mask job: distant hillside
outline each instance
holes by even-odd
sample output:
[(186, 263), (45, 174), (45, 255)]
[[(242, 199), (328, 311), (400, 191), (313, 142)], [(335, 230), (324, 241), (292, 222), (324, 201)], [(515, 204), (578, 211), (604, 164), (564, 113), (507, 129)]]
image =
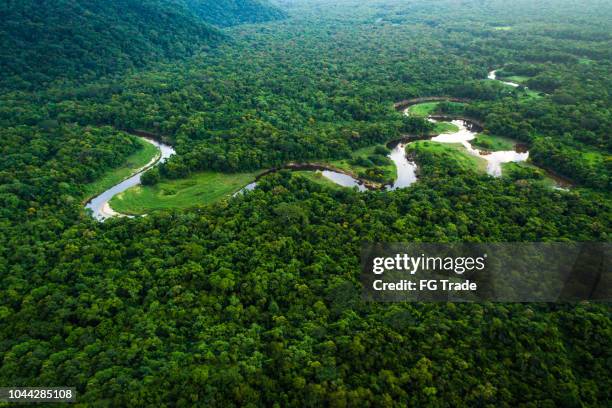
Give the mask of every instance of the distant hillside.
[(186, 7), (182, 0), (7, 0), (0, 2), (0, 68), (2, 73), (0, 88), (31, 88), (45, 85), (49, 81), (57, 78), (88, 79), (142, 65), (152, 60), (183, 56), (192, 52), (199, 46), (217, 41), (221, 36), (218, 31), (205, 23)]
[(205, 21), (218, 26), (224, 27), (247, 23), (255, 23), (280, 19), (286, 16), (284, 12), (275, 7), (265, 0), (185, 0), (188, 6), (192, 10)]

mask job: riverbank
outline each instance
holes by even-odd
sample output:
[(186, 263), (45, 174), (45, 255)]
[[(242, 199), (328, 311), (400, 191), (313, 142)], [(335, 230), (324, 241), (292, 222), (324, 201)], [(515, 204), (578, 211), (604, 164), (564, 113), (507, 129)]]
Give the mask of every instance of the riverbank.
[[(387, 148), (381, 145), (363, 148), (353, 152), (351, 158), (319, 163), (288, 163), (279, 168), (273, 168), (260, 172), (230, 174), (213, 172), (200, 172), (183, 179), (173, 180), (164, 180), (153, 186), (140, 186), (141, 172), (122, 183), (108, 190), (88, 204), (97, 219), (103, 220), (115, 216), (127, 216), (142, 215), (151, 211), (174, 208), (183, 208), (212, 203), (234, 196), (240, 191), (250, 190), (256, 186), (258, 180), (266, 175), (283, 169), (299, 172), (311, 172), (313, 181), (334, 183), (340, 187), (356, 188), (360, 191), (373, 190), (393, 190), (407, 187), (416, 182), (418, 169), (416, 163), (408, 157), (406, 150), (408, 144), (420, 138), (435, 139), (456, 135), (460, 138), (471, 137), (480, 129), (479, 125), (463, 120), (455, 120), (449, 133), (440, 132), (437, 136), (409, 137), (409, 141), (402, 140), (391, 144)], [(457, 148), (453, 146), (449, 148), (457, 153)], [(438, 124), (440, 120), (430, 119)]]
[(154, 144), (143, 138), (137, 138), (138, 142), (141, 144), (142, 148), (126, 158), (125, 162), (119, 167), (108, 172), (101, 178), (84, 186), (85, 194), (85, 198), (81, 201), (84, 205), (98, 195), (115, 185), (123, 181), (145, 168), (155, 163), (160, 158), (160, 151)]
[(367, 189), (372, 190), (382, 188), (383, 184), (369, 180), (360, 178), (351, 171), (340, 168), (324, 162), (319, 163), (313, 162), (306, 162), (302, 163), (298, 162), (291, 162), (293, 163), (288, 163), (283, 166), (269, 169), (261, 173), (256, 179), (257, 182), (263, 176), (282, 170), (299, 171), (316, 171), (327, 172), (328, 177), (334, 173), (352, 178), (355, 184), (362, 185)]
[(214, 172), (200, 172), (193, 174), (186, 178), (173, 180), (163, 180), (153, 186), (146, 186), (138, 185), (116, 195), (110, 201), (110, 207), (115, 211), (123, 214), (136, 215), (142, 215), (155, 210), (174, 208), (185, 208), (199, 204), (207, 204), (216, 202), (224, 198), (228, 198), (256, 178), (259, 173), (235, 173), (231, 174)]
[(348, 172), (351, 176), (379, 184), (391, 184), (396, 176), (396, 167), (393, 161), (387, 157), (389, 153), (389, 149), (382, 145), (375, 145), (368, 147), (359, 149), (353, 152), (351, 158), (345, 159), (334, 160), (327, 162), (334, 168)]
[(407, 108), (413, 105), (430, 102), (445, 102), (443, 101), (462, 103), (469, 103), (473, 100), (466, 98), (462, 98), (446, 96), (432, 96), (430, 97), (419, 97), (407, 99), (394, 103), (394, 108), (398, 111), (403, 111)]
[(512, 150), (516, 150), (519, 143), (511, 139), (503, 137), (488, 134), (480, 133), (470, 142), (473, 146), (486, 151), (495, 151)]
[[(394, 106), (405, 106), (404, 113), (424, 117), (436, 125), (434, 135), (407, 135), (384, 146), (371, 146), (354, 151), (350, 158), (317, 163), (288, 163), (280, 167), (257, 172), (231, 174), (212, 172), (200, 172), (180, 180), (164, 180), (153, 186), (140, 186), (140, 176), (149, 166), (135, 175), (98, 196), (86, 206), (92, 210), (95, 217), (101, 220), (118, 215), (142, 215), (154, 210), (174, 208), (185, 208), (200, 204), (209, 204), (255, 188), (259, 179), (268, 174), (284, 169), (292, 171), (313, 173), (308, 178), (323, 184), (335, 183), (339, 187), (357, 188), (361, 191), (405, 188), (417, 181), (418, 169), (414, 159), (421, 153), (436, 157), (452, 158), (460, 167), (498, 177), (502, 176), (502, 165), (509, 162), (523, 162), (530, 156), (523, 145), (520, 151), (514, 143), (514, 149), (501, 150), (510, 147), (511, 142), (480, 134), (484, 128), (484, 124), (476, 120), (458, 115), (435, 114), (437, 106), (442, 100), (460, 104), (465, 103), (466, 99), (441, 97), (427, 97), (402, 101)], [(159, 163), (175, 152), (172, 148), (150, 139), (144, 140), (162, 147)], [(479, 144), (488, 146), (489, 150), (480, 150), (471, 145), (476, 138), (475, 146)], [(425, 143), (414, 143), (421, 139), (432, 140)]]
[(408, 153), (417, 160), (421, 157), (427, 156), (429, 160), (437, 161), (442, 160), (452, 161), (456, 167), (462, 170), (474, 171), (483, 174), (487, 172), (488, 164), (486, 160), (481, 157), (469, 154), (461, 143), (441, 143), (429, 141), (418, 141), (411, 144), (407, 147)]
[(170, 146), (152, 139), (138, 136), (140, 141), (149, 143), (154, 146), (159, 153), (149, 163), (137, 170), (129, 177), (98, 195), (92, 199), (86, 204), (85, 208), (90, 211), (93, 217), (100, 221), (103, 221), (109, 218), (123, 215), (113, 209), (110, 205), (110, 201), (113, 197), (122, 192), (127, 190), (132, 187), (140, 184), (140, 180), (143, 173), (154, 166), (162, 163), (175, 153), (174, 149)]

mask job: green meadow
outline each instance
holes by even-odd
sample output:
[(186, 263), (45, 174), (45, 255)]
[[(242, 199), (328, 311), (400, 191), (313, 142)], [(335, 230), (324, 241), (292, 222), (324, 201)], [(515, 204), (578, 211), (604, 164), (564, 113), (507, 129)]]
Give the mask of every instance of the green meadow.
[(441, 161), (443, 160), (453, 162), (458, 167), (464, 170), (468, 170), (485, 173), (487, 169), (487, 164), (486, 160), (470, 154), (461, 143), (443, 143), (428, 141), (416, 141), (407, 146), (407, 150), (418, 156), (426, 156), (436, 161)]
[(88, 199), (101, 193), (124, 180), (146, 165), (159, 154), (158, 148), (152, 144), (138, 138), (139, 143), (143, 146), (138, 151), (127, 157), (124, 163), (119, 167), (105, 173), (102, 177), (95, 181), (84, 186), (85, 196)]
[(184, 179), (172, 180), (164, 180), (153, 186), (146, 186), (138, 185), (114, 197), (110, 202), (111, 207), (116, 211), (126, 214), (140, 215), (156, 210), (174, 208), (186, 208), (215, 202), (227, 198), (251, 182), (256, 178), (256, 173), (235, 173), (231, 174), (212, 172), (198, 172)]
[(516, 142), (509, 138), (498, 136), (480, 133), (470, 142), (473, 146), (484, 150), (493, 151), (503, 151), (512, 150), (515, 148)]

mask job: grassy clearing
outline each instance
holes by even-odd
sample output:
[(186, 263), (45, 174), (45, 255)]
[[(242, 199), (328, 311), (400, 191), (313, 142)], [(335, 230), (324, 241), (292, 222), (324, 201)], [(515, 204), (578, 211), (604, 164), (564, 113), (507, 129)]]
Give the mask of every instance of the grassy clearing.
[(426, 117), (434, 112), (437, 108), (439, 102), (425, 102), (427, 103), (422, 103), (410, 106), (408, 109), (409, 114), (412, 116), (422, 117)]
[(481, 133), (476, 136), (477, 137), (470, 142), (475, 147), (486, 150), (491, 151), (503, 151), (514, 150), (516, 143), (514, 140), (508, 138), (486, 134)]
[(518, 91), (518, 96), (521, 101), (526, 101), (534, 99), (539, 99), (546, 95), (538, 91), (536, 91), (526, 87), (521, 88), (523, 89), (515, 88), (517, 93)]
[(338, 189), (348, 188), (349, 187), (344, 187), (337, 184), (324, 176), (323, 176), (322, 172), (318, 171), (296, 171), (292, 173), (295, 175), (300, 175), (308, 179), (313, 182), (329, 188)]
[(124, 163), (120, 167), (108, 172), (101, 178), (94, 182), (84, 185), (85, 197), (90, 198), (99, 194), (129, 177), (139, 169), (146, 165), (159, 154), (159, 150), (152, 144), (138, 138), (138, 141), (143, 147), (133, 154), (127, 157)]
[(525, 82), (531, 78), (527, 76), (514, 75), (512, 76), (502, 77), (499, 79), (506, 81), (518, 83), (520, 84)]
[[(413, 105), (408, 108), (408, 112), (411, 116), (420, 117), (426, 117), (436, 112), (437, 109), (440, 102), (426, 102), (414, 105)], [(465, 103), (455, 102), (448, 102), (453, 108), (457, 108), (465, 106)]]
[[(519, 98), (522, 100), (537, 99), (542, 98), (543, 95), (539, 92), (526, 87), (525, 83), (530, 79), (530, 77), (517, 75), (511, 76), (503, 76), (503, 73), (499, 73), (497, 79), (501, 81), (510, 82), (516, 83), (524, 86), (521, 88), (515, 88), (519, 94)], [(507, 87), (510, 87), (511, 85), (506, 84)]]
[(458, 131), (459, 131), (459, 127), (456, 125), (452, 123), (448, 122), (436, 122), (434, 128), (434, 133), (436, 134), (449, 133), (454, 133)]
[[(420, 117), (424, 118), (436, 112), (437, 109), (440, 102), (427, 102), (414, 105), (408, 108), (408, 111), (411, 116)], [(457, 126), (449, 122), (439, 122), (435, 124), (433, 132), (434, 134), (449, 133), (453, 133), (458, 131), (459, 129)], [(462, 106), (466, 104), (454, 102), (450, 102), (451, 106), (452, 105)]]
[(417, 156), (427, 156), (435, 161), (452, 161), (459, 167), (465, 170), (469, 170), (484, 173), (486, 173), (487, 167), (487, 162), (483, 159), (470, 154), (462, 144), (456, 144), (442, 143), (427, 141), (417, 141), (408, 145), (407, 149), (412, 152)]
[(359, 159), (368, 160), (370, 156), (375, 155), (375, 151), (377, 147), (385, 147), (381, 145), (376, 146), (371, 146), (354, 151), (351, 158), (331, 161), (327, 163), (332, 166), (351, 173), (358, 176), (375, 181), (382, 181), (368, 175), (368, 171), (375, 170), (379, 171), (380, 178), (386, 181), (393, 181), (395, 178), (397, 173), (395, 165), (391, 160), (385, 157), (384, 164), (378, 164), (376, 163), (372, 166), (366, 166), (355, 163), (355, 160)]
[(523, 93), (520, 97), (524, 100), (529, 99), (538, 99), (543, 97), (543, 96), (540, 92), (527, 88), (525, 88)]
[(257, 173), (241, 173), (229, 174), (213, 172), (201, 172), (192, 175), (188, 178), (176, 180), (164, 180), (154, 186), (136, 186), (118, 195), (111, 200), (110, 205), (116, 211), (126, 214), (138, 215), (161, 209), (184, 208), (211, 203), (230, 196), (255, 179)]

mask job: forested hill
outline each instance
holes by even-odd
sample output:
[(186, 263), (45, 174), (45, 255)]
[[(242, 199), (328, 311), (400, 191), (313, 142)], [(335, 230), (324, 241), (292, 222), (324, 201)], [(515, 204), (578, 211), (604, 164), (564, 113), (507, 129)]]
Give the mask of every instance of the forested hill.
[(254, 23), (280, 19), (285, 17), (285, 13), (272, 5), (265, 0), (185, 0), (189, 8), (204, 20), (212, 24), (224, 27), (247, 23)]
[(221, 34), (188, 9), (182, 1), (170, 0), (58, 0), (51, 1), (26, 0), (0, 2), (0, 68), (3, 73), (0, 86), (6, 89), (40, 87), (55, 79), (64, 78), (85, 80), (135, 67), (141, 66), (150, 61), (187, 55), (199, 47), (212, 43), (221, 38)]

